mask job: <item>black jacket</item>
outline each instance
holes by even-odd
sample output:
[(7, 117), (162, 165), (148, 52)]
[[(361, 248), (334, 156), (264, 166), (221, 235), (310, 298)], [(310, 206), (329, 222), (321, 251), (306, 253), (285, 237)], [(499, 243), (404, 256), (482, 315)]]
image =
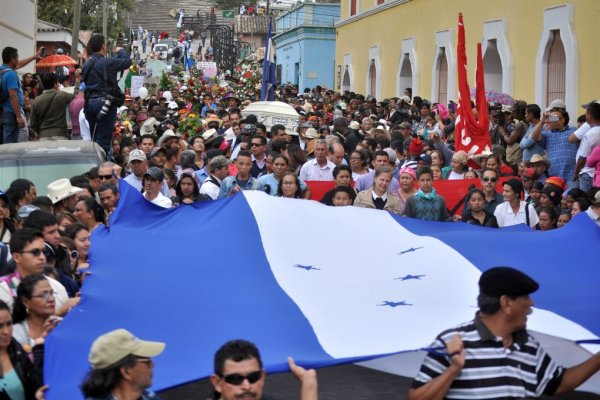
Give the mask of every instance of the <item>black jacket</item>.
[[(22, 384), (25, 392), (25, 396), (26, 400), (35, 400), (35, 393), (37, 389), (43, 385), (43, 367), (44, 345), (40, 345), (34, 346), (33, 350), (34, 362), (32, 363), (20, 344), (13, 338), (8, 348), (8, 354), (14, 369)], [(0, 393), (0, 400), (11, 400), (3, 389)]]

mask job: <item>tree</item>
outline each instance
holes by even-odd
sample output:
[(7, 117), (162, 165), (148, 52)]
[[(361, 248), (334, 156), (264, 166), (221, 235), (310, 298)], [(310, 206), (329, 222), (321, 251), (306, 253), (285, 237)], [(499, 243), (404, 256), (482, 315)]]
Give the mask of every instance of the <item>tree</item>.
[[(71, 28), (73, 19), (73, 2), (78, 0), (46, 0), (42, 1), (38, 1), (38, 18), (64, 27)], [(126, 28), (127, 14), (135, 9), (136, 5), (136, 0), (107, 0), (109, 5), (108, 10), (108, 36), (111, 38), (117, 38), (119, 32)], [(95, 32), (102, 32), (102, 24), (103, 0), (79, 0), (82, 1), (81, 25), (80, 30), (91, 30)]]

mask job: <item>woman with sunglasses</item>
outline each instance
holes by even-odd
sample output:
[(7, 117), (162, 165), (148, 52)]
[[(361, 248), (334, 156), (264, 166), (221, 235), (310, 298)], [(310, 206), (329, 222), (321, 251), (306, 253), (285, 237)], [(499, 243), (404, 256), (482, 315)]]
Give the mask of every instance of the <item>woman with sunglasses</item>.
[(367, 150), (354, 150), (350, 156), (350, 166), (352, 170), (352, 179), (354, 180), (358, 179), (359, 176), (367, 174), (370, 172), (368, 167), (370, 162), (370, 157)]
[(21, 345), (32, 360), (32, 351), (37, 339), (44, 339), (49, 332), (63, 319), (55, 316), (56, 304), (53, 291), (47, 279), (41, 274), (34, 274), (28, 276), (22, 280), (17, 289), (17, 295), (13, 309), (13, 336)]
[(0, 373), (0, 383), (3, 387), (2, 398), (32, 400), (36, 398), (41, 398), (42, 392), (35, 393), (42, 385), (43, 380), (42, 373), (43, 367), (44, 339), (37, 339), (32, 347), (33, 363), (24, 351), (20, 343), (13, 338), (13, 324), (10, 310), (7, 304), (0, 300), (0, 358), (2, 367)]

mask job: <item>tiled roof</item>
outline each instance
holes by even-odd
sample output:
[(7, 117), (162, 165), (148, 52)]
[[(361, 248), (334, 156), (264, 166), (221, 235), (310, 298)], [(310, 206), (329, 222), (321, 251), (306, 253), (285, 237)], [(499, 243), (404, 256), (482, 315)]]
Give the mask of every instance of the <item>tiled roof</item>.
[[(236, 15), (235, 20), (235, 32), (239, 34), (267, 34), (268, 31), (269, 19), (266, 15)], [(275, 32), (275, 24), (273, 24), (273, 35)]]

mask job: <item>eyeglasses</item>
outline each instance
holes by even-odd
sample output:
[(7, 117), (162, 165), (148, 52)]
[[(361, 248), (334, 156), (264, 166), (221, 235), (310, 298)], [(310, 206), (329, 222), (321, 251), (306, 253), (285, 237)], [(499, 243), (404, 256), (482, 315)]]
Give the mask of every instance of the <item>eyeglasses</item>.
[(101, 180), (111, 180), (113, 177), (112, 173), (111, 175), (100, 175), (97, 177)]
[(144, 363), (145, 364), (148, 366), (152, 366), (153, 364), (153, 360), (150, 358), (145, 358), (137, 357), (136, 360), (136, 362), (140, 363)]
[(256, 371), (250, 373), (245, 376), (237, 373), (227, 375), (222, 377), (225, 382), (232, 385), (236, 386), (240, 385), (247, 379), (250, 384), (252, 384), (258, 381), (262, 378), (262, 371)]
[(53, 291), (46, 291), (36, 295), (31, 295), (31, 298), (39, 298), (45, 301), (50, 300), (48, 299), (54, 298), (57, 293)]
[(483, 180), (485, 182), (497, 182), (498, 179), (494, 177), (484, 177)]
[(262, 146), (262, 143), (251, 143), (250, 146), (253, 147), (258, 147)]
[(41, 249), (39, 248), (28, 250), (17, 251), (13, 251), (13, 253), (28, 253), (35, 257), (39, 257), (42, 253), (44, 256), (48, 256), (48, 251), (46, 247), (45, 247)]

